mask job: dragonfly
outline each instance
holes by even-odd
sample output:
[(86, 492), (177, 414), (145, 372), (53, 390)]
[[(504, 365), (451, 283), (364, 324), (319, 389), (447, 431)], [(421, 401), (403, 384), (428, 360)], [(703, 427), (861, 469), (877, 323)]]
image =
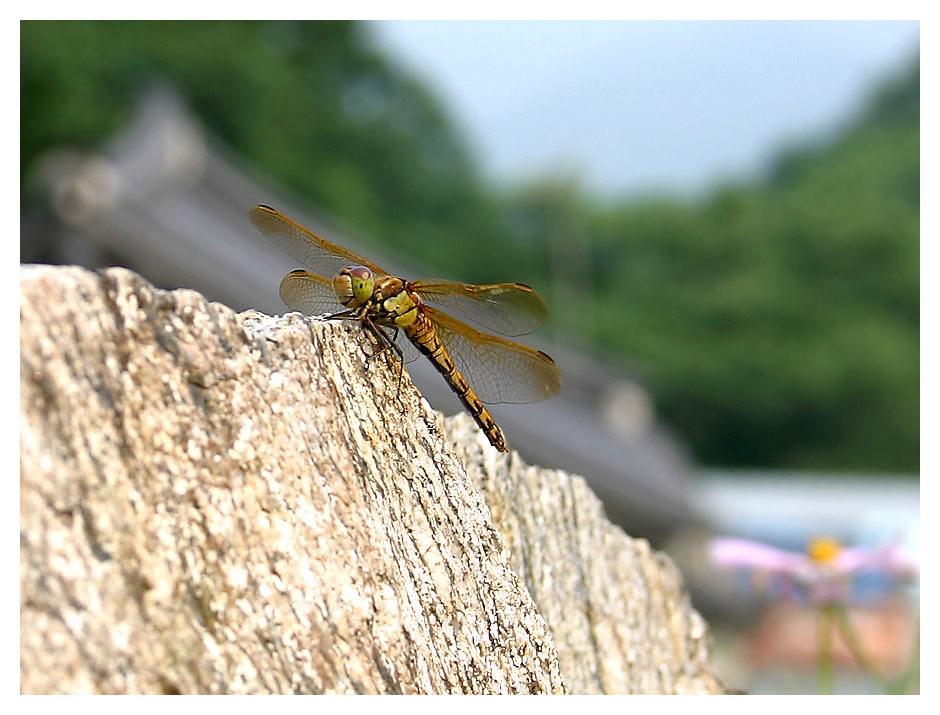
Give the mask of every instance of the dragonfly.
[[(403, 364), (423, 355), (429, 359), (497, 450), (509, 451), (501, 431), (484, 405), (501, 403), (521, 404), (541, 401), (557, 394), (561, 387), (561, 375), (553, 360), (546, 353), (492, 334), (514, 337), (530, 333), (545, 322), (549, 311), (538, 293), (522, 283), (470, 284), (438, 279), (409, 281), (389, 274), (373, 263), (318, 236), (271, 207), (259, 203), (250, 210), (250, 220), (271, 241), (306, 267), (289, 272), (280, 283), (280, 295), (289, 308), (307, 315), (326, 315), (331, 319), (355, 319), (379, 342), (379, 353), (391, 347)], [(488, 332), (473, 327), (455, 316), (468, 319)], [(399, 341), (399, 332), (408, 339)]]

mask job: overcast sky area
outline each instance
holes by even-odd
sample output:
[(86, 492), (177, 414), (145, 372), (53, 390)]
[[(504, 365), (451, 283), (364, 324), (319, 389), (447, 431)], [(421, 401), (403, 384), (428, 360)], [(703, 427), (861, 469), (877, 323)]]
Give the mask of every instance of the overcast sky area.
[(387, 22), (370, 23), (374, 41), (387, 55), (431, 86), (468, 142), (485, 174), (496, 180), (510, 182), (558, 173), (574, 177), (606, 197), (664, 191), (698, 196), (722, 180), (745, 180), (758, 175), (782, 148), (823, 138), (856, 116), (879, 82), (897, 75), (919, 55), (919, 22)]

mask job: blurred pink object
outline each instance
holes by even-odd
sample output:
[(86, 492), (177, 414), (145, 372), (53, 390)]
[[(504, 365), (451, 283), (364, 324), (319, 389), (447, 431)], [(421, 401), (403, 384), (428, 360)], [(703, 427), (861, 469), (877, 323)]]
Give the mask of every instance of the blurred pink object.
[(913, 580), (918, 574), (918, 567), (904, 556), (897, 541), (878, 548), (842, 548), (838, 542), (827, 538), (818, 538), (811, 541), (806, 553), (787, 551), (746, 539), (716, 538), (710, 542), (710, 554), (713, 561), (720, 569), (743, 568), (768, 577), (789, 595), (793, 596), (803, 593), (815, 604), (847, 601), (849, 577), (863, 571), (880, 573), (899, 580)]

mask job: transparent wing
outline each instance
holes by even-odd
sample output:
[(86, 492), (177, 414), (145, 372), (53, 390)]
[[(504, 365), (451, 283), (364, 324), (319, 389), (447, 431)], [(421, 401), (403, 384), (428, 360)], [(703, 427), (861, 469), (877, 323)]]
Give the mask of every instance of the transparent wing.
[(307, 271), (298, 269), (286, 275), (282, 280), (280, 286), (280, 295), (287, 306), (292, 310), (298, 311), (306, 315), (319, 315), (338, 312), (344, 309), (332, 287), (332, 282), (325, 278)]
[(481, 332), (429, 306), (423, 306), (426, 314), (432, 322), (445, 349), (463, 376), (484, 403), (529, 403), (544, 400), (558, 393), (561, 387), (561, 374), (551, 358), (540, 351)]
[[(337, 313), (345, 309), (339, 301), (333, 289), (331, 281), (302, 269), (298, 269), (286, 275), (280, 285), (280, 294), (286, 305), (291, 309), (312, 316)], [(410, 363), (422, 356), (401, 330), (395, 337), (394, 330), (381, 326), (376, 326), (386, 334), (401, 349), (404, 363)]]
[(548, 316), (548, 309), (539, 294), (529, 287), (519, 283), (507, 283), (476, 285), (435, 279), (415, 282), (409, 284), (422, 298), (455, 313), (468, 318), (480, 326), (506, 336), (526, 335), (544, 324)]
[(416, 348), (406, 336), (403, 331), (399, 331), (397, 337), (393, 337), (390, 333), (394, 332), (386, 328), (379, 328), (383, 329), (401, 350), (403, 362), (407, 364), (413, 362), (418, 359), (423, 357), (422, 353)]
[(386, 272), (356, 254), (319, 237), (274, 209), (264, 205), (256, 205), (250, 211), (250, 219), (257, 228), (274, 243), (289, 255), (315, 273), (330, 278), (344, 268), (355, 266), (366, 266), (376, 275), (386, 275)]

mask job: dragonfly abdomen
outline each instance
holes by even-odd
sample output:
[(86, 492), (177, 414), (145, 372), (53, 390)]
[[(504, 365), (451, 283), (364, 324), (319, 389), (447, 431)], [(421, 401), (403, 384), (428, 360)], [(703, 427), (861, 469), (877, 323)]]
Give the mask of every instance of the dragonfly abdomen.
[(427, 317), (419, 311), (413, 323), (403, 329), (406, 335), (421, 353), (429, 359), (448, 384), (483, 431), (492, 445), (499, 451), (507, 452), (508, 448), (501, 432), (492, 417), (448, 355), (436, 332)]

